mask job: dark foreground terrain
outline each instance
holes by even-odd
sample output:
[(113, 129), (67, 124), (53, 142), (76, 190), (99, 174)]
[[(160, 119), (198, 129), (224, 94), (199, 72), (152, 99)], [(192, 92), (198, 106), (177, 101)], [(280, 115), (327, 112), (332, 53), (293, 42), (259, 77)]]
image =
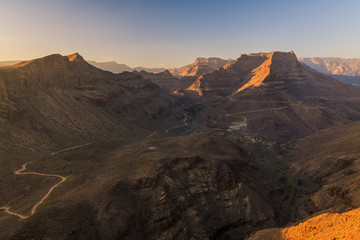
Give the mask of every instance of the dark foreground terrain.
[[(222, 239), (302, 239), (301, 236), (315, 236), (321, 232), (311, 232), (312, 222), (299, 230), (292, 226), (321, 213), (336, 212), (340, 213), (359, 208), (360, 132), (360, 88), (342, 83), (325, 75), (310, 70), (298, 62), (294, 53), (273, 52), (245, 55), (212, 72), (190, 78), (173, 77), (170, 73), (127, 72), (116, 74), (101, 70), (89, 64), (78, 54), (67, 56), (53, 55), (0, 69), (0, 239)], [(324, 231), (330, 226), (322, 224)]]

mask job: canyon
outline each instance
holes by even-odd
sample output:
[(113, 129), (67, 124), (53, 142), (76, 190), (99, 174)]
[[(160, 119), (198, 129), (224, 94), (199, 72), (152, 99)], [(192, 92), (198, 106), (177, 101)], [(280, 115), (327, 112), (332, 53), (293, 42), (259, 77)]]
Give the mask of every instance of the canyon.
[(351, 84), (346, 84), (301, 63), (293, 52), (276, 52), (243, 54), (236, 60), (224, 60), (216, 58), (199, 58), (193, 63), (182, 68), (149, 72), (142, 69), (129, 69), (118, 74), (92, 65), (77, 53), (66, 56), (55, 54), (41, 58), (0, 67), (0, 162), (2, 166), (0, 174), (0, 208), (0, 239), (10, 239), (163, 239), (300, 239), (312, 236), (325, 236), (331, 226), (328, 222), (343, 219), (355, 222), (358, 217), (360, 142), (360, 88)]

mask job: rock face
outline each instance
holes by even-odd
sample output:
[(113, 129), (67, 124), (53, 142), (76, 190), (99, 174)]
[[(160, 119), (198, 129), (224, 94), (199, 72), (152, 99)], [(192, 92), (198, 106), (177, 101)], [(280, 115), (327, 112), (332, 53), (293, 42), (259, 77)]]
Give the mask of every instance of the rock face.
[(225, 60), (218, 58), (213, 57), (211, 58), (197, 58), (194, 63), (175, 69), (171, 69), (170, 72), (175, 76), (186, 77), (190, 77), (199, 76), (206, 73), (209, 73), (226, 65), (233, 62), (233, 60)]
[(151, 68), (137, 67), (133, 68), (128, 66), (124, 64), (120, 64), (114, 61), (110, 62), (104, 62), (88, 61), (91, 65), (95, 66), (101, 69), (115, 73), (121, 73), (125, 71), (131, 72), (132, 71), (144, 71), (148, 72), (155, 73), (161, 72), (167, 70), (164, 68)]
[(209, 98), (222, 98), (222, 102), (214, 113), (214, 121), (222, 121), (228, 123), (247, 120), (247, 128), (253, 132), (272, 139), (284, 137), (284, 138), (306, 136), (319, 129), (341, 122), (351, 121), (360, 117), (359, 99), (360, 89), (337, 81), (327, 76), (310, 71), (299, 63), (294, 53), (272, 52), (246, 55), (242, 55), (236, 62), (226, 67), (201, 76), (187, 89)]
[(355, 240), (360, 238), (360, 209), (356, 209), (351, 211), (339, 214), (337, 213), (325, 213), (315, 217), (311, 218), (306, 221), (295, 226), (290, 227), (282, 229), (269, 229), (260, 231), (245, 239), (248, 240), (296, 240), (319, 239), (351, 239)]
[(234, 63), (230, 63), (224, 67), (207, 74), (200, 76), (188, 89), (199, 93), (199, 95), (212, 95), (225, 96), (229, 95), (242, 86), (243, 82), (251, 78), (251, 71), (256, 68), (260, 66), (267, 58), (267, 54), (251, 54), (249, 55), (241, 55)]

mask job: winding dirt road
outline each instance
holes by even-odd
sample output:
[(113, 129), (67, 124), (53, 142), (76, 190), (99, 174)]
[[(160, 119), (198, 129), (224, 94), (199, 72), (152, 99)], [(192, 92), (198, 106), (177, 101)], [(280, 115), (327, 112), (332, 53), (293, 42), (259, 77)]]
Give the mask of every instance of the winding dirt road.
[(92, 143), (88, 143), (84, 144), (72, 147), (67, 148), (60, 151), (54, 152), (50, 154), (53, 155), (67, 151), (76, 149), (82, 147), (90, 145)]
[(35, 204), (31, 210), (31, 214), (29, 215), (24, 215), (16, 213), (10, 210), (10, 207), (5, 207), (7, 206), (1, 207), (0, 206), (0, 210), (4, 210), (8, 214), (16, 216), (22, 219), (24, 219), (28, 218), (35, 213), (37, 208), (48, 198), (55, 188), (59, 186), (61, 184), (66, 181), (67, 178), (56, 174), (52, 174), (33, 172), (34, 171), (27, 172), (22, 172), (27, 169), (26, 168), (26, 167), (30, 162), (23, 164), (22, 168), (14, 172), (17, 175), (35, 175), (47, 177), (56, 177), (61, 179), (61, 181), (60, 181), (50, 188), (50, 189), (44, 197), (36, 204)]
[(186, 126), (189, 124), (185, 121), (187, 121), (187, 115), (185, 112), (184, 117), (185, 115), (184, 120), (184, 124), (180, 125), (170, 128), (166, 129), (165, 132), (167, 135), (168, 131), (176, 129), (182, 127)]

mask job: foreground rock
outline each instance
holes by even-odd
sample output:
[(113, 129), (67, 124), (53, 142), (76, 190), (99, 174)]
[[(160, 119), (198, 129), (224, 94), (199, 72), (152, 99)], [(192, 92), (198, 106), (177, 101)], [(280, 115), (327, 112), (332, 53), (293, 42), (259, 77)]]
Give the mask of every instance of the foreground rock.
[(280, 229), (268, 229), (260, 231), (245, 239), (248, 240), (303, 240), (312, 239), (316, 240), (329, 239), (338, 239), (355, 240), (360, 238), (360, 209), (356, 209), (351, 211), (340, 214), (336, 213), (326, 213), (312, 218), (304, 222), (294, 226), (288, 228)]

